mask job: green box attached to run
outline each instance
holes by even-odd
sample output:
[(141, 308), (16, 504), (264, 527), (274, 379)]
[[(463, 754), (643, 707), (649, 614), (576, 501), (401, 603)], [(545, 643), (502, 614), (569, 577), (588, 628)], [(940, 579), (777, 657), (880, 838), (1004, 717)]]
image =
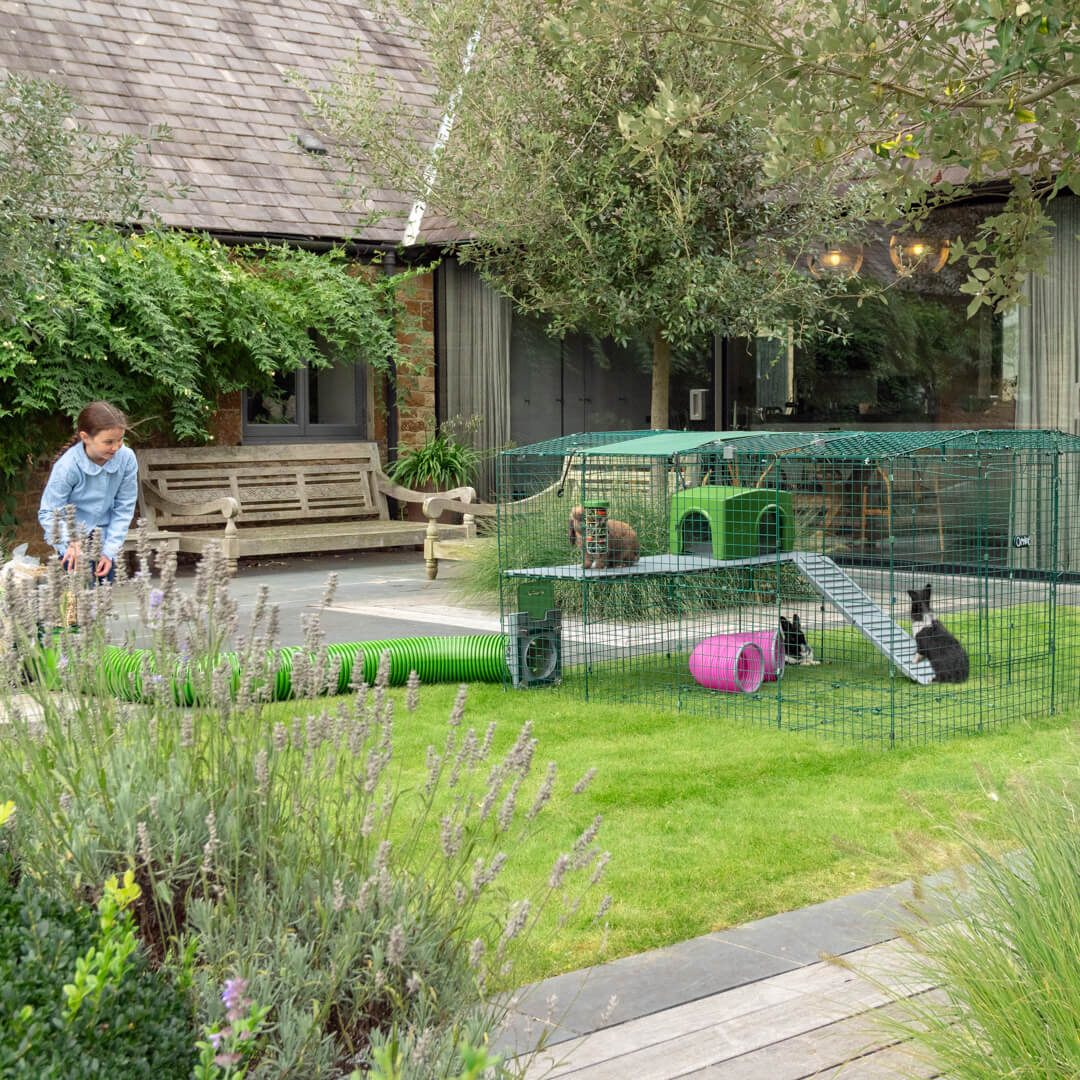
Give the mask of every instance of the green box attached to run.
[(556, 607), (554, 595), (554, 583), (548, 580), (525, 582), (519, 585), (517, 589), (517, 611), (527, 613), (533, 620), (543, 620), (549, 611)]
[(794, 536), (791, 492), (769, 488), (744, 488), (716, 485), (707, 485), (681, 490), (672, 497), (670, 521), (670, 552), (675, 555), (703, 555), (722, 560), (747, 558), (793, 550)]

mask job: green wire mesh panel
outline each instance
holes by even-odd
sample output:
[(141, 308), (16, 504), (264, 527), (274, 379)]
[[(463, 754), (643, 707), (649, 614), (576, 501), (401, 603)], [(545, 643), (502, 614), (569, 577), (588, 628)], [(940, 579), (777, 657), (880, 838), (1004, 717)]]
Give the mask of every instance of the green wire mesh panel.
[(523, 581), (549, 584), (559, 616), (560, 685), (558, 692), (664, 710), (692, 709), (732, 722), (747, 721), (888, 746), (975, 732), (1073, 705), (1080, 694), (1080, 535), (1075, 521), (1080, 439), (1060, 432), (1004, 431), (872, 432), (612, 432), (573, 436), (502, 453), (498, 465), (498, 534), (504, 622), (515, 614), (517, 590)]

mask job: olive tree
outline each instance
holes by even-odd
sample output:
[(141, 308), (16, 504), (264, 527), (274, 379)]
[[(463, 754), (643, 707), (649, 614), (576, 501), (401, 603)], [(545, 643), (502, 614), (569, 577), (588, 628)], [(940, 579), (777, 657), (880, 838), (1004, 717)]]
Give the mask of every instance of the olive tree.
[[(353, 178), (391, 186), (425, 203), (429, 212), (447, 217), (469, 238), (456, 251), (521, 310), (546, 316), (554, 333), (585, 329), (623, 341), (639, 335), (652, 343), (652, 426), (667, 426), (671, 345), (714, 333), (748, 335), (791, 326), (797, 339), (817, 328), (836, 285), (812, 279), (799, 258), (811, 240), (852, 236), (878, 206), (873, 186), (850, 181), (842, 190), (811, 170), (772, 180), (768, 171), (769, 130), (747, 114), (707, 115), (710, 99), (738, 93), (733, 71), (704, 62), (694, 41), (676, 34), (560, 33), (555, 17), (567, 7), (549, 0), (412, 0), (396, 4), (396, 32), (422, 41), (430, 64), (423, 76), (434, 89), (430, 100), (371, 67), (362, 52), (337, 70), (329, 87), (310, 88), (314, 111)], [(698, 108), (692, 128), (676, 125), (659, 155), (652, 146), (633, 151), (627, 117), (665, 117), (673, 86), (693, 96)]]
[(660, 171), (702, 133), (737, 116), (764, 131), (763, 168), (771, 183), (807, 175), (831, 175), (839, 184), (852, 177), (879, 190), (883, 220), (902, 218), (917, 228), (935, 208), (990, 191), (1003, 196), (999, 209), (985, 218), (974, 236), (953, 238), (952, 257), (966, 261), (970, 313), (984, 305), (1009, 306), (1017, 300), (1026, 273), (1041, 268), (1051, 243), (1045, 201), (1065, 190), (1080, 194), (1080, 10), (1074, 0), (575, 0), (552, 11), (548, 32), (572, 53), (582, 40), (629, 40), (644, 48), (676, 37), (695, 50), (703, 66), (731, 71), (730, 85), (704, 95), (692, 79), (667, 82), (649, 102), (627, 104), (620, 117), (630, 145)]

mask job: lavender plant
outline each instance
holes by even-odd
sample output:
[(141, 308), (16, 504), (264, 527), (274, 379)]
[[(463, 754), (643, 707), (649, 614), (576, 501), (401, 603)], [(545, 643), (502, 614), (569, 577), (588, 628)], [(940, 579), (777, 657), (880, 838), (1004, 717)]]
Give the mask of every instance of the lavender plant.
[[(598, 820), (584, 821), (570, 850), (552, 853), (552, 870), (532, 897), (502, 895), (500, 872), (555, 802), (572, 819), (575, 793), (551, 764), (541, 778), (533, 773), (537, 742), (528, 724), (502, 755), (493, 725), (483, 732), (466, 726), (466, 687), (457, 696), (440, 746), (429, 748), (425, 780), (413, 791), (402, 786), (394, 734), (398, 696), (388, 688), (388, 656), (372, 686), (356, 685), (347, 697), (314, 699), (337, 681), (316, 618), (305, 626), (305, 643), (292, 656), (293, 701), (269, 704), (277, 633), (277, 613), (264, 592), (242, 637), (222, 555), (214, 551), (201, 562), (189, 593), (178, 586), (175, 559), (164, 561), (152, 581), (149, 554), (141, 540), (137, 573), (112, 589), (87, 589), (51, 563), (38, 590), (4, 590), (0, 610), (12, 629), (12, 648), (0, 650), (1, 708), (11, 721), (0, 747), (0, 789), (19, 805), (9, 844), (22, 870), (56, 896), (84, 893), (90, 883), (130, 871), (141, 892), (131, 906), (140, 937), (156, 963), (182, 971), (190, 957), (189, 983), (201, 1031), (239, 1031), (218, 991), (225, 977), (243, 980), (244, 996), (259, 1002), (258, 1043), (244, 1063), (248, 1077), (333, 1077), (374, 1067), (374, 1050), (392, 1043), (403, 1048), (401, 1080), (468, 1074), (463, 1048), (481, 1046), (499, 1024), (518, 948), (542, 918), (588, 921), (586, 906), (603, 917), (609, 899), (585, 906), (582, 897), (598, 887), (607, 857), (597, 843)], [(104, 650), (137, 642), (148, 651), (141, 667), (110, 687), (102, 674)], [(118, 637), (112, 615), (122, 596), (138, 611), (138, 626)], [(65, 590), (73, 592), (78, 610), (77, 631), (58, 618)], [(58, 657), (47, 678), (24, 684), (26, 670), (45, 671), (45, 653)], [(414, 708), (419, 689), (413, 679), (402, 703)], [(491, 1061), (488, 1073), (509, 1076), (510, 1064)], [(239, 658), (235, 668), (223, 659), (227, 648)]]

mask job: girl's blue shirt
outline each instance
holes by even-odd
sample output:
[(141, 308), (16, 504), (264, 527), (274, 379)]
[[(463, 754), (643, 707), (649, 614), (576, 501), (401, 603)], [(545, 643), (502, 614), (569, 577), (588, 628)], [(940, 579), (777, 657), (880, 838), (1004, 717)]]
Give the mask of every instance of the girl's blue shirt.
[[(124, 542), (134, 514), (138, 492), (136, 455), (128, 446), (122, 446), (113, 457), (102, 466), (91, 461), (81, 441), (68, 449), (54, 465), (41, 499), (38, 516), (47, 540), (52, 536), (54, 514), (68, 505), (74, 505), (77, 526), (86, 532), (98, 530), (102, 533), (102, 554), (114, 562)], [(60, 541), (56, 546), (61, 557), (66, 549), (67, 541), (61, 514)]]

